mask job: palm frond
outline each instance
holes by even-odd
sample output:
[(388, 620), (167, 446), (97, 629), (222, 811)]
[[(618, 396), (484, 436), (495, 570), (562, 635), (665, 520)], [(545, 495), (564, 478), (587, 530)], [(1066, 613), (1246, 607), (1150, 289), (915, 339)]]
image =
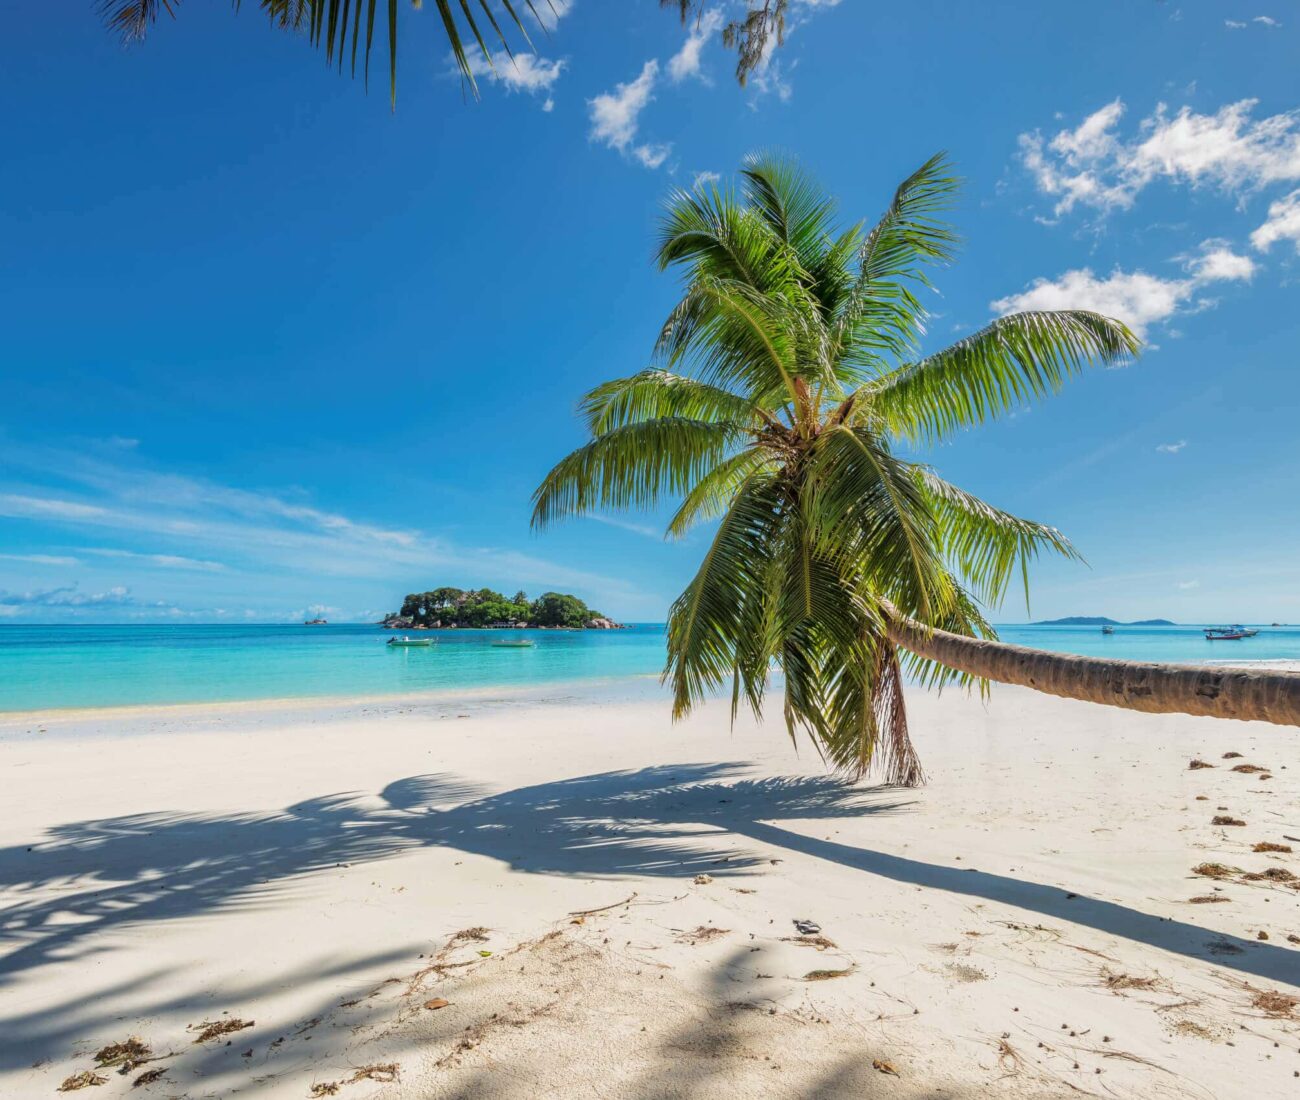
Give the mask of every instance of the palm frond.
[(666, 534), (671, 538), (681, 538), (697, 524), (725, 515), (740, 486), (752, 475), (761, 470), (774, 474), (776, 465), (775, 460), (758, 447), (748, 447), (720, 463), (700, 478), (684, 499), (669, 523)]
[(915, 475), (935, 514), (944, 554), (956, 564), (965, 583), (986, 606), (996, 606), (1003, 599), (1011, 577), (1018, 571), (1022, 577), (1027, 609), (1029, 597), (1029, 564), (1044, 550), (1078, 561), (1083, 560), (1072, 543), (1055, 528), (1016, 516), (997, 508), (940, 478), (931, 471), (916, 467)]
[(541, 530), (560, 519), (598, 509), (622, 509), (633, 506), (650, 507), (663, 496), (687, 493), (708, 470), (727, 457), (743, 435), (743, 426), (675, 417), (665, 417), (632, 423), (608, 431), (567, 456), (551, 470), (533, 495), (532, 527)]
[(753, 403), (747, 398), (689, 377), (662, 370), (650, 369), (627, 378), (611, 380), (588, 392), (580, 406), (580, 411), (593, 436), (630, 423), (663, 417), (677, 417), (714, 422), (747, 423), (755, 411)]
[(806, 262), (829, 242), (831, 229), (830, 218), (835, 209), (835, 202), (794, 159), (771, 152), (747, 155), (741, 167), (745, 196), (750, 207), (759, 212), (775, 234), (786, 243)]
[(1059, 390), (1066, 379), (1091, 365), (1111, 366), (1125, 362), (1138, 352), (1139, 341), (1122, 322), (1088, 311), (1047, 311), (1013, 314), (998, 319), (980, 331), (931, 356), (899, 368), (868, 386), (870, 401), (862, 402), (896, 434), (911, 441), (939, 442), (962, 428), (977, 425)]

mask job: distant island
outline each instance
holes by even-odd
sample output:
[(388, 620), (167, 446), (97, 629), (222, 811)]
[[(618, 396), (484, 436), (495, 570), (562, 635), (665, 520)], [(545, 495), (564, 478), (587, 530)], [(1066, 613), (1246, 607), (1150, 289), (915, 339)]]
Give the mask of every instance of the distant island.
[(509, 598), (491, 589), (463, 590), (452, 587), (442, 587), (430, 591), (407, 594), (399, 612), (389, 614), (378, 624), (386, 628), (406, 630), (468, 628), (623, 629), (622, 625), (611, 620), (572, 594), (548, 592), (531, 601), (523, 590)]
[(1106, 617), (1071, 616), (1052, 620), (1037, 621), (1029, 625), (1114, 626), (1122, 625), (1133, 626), (1172, 626), (1177, 624), (1169, 620), (1161, 619), (1142, 620), (1125, 623)]

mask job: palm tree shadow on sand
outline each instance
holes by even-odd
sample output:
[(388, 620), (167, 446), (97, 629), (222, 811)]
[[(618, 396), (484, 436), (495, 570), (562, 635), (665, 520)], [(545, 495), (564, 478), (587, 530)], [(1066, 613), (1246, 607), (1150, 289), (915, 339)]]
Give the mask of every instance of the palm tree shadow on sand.
[[(336, 866), (388, 859), (415, 848), (445, 847), (498, 859), (521, 873), (591, 876), (740, 876), (772, 858), (773, 850), (796, 851), (870, 875), (1012, 906), (1260, 977), (1300, 985), (1300, 956), (1286, 948), (1211, 932), (1202, 927), (1010, 876), (934, 864), (804, 835), (777, 823), (902, 813), (908, 806), (895, 788), (859, 788), (831, 776), (744, 779), (747, 765), (733, 763), (655, 767), (595, 774), (495, 793), (446, 775), (413, 776), (390, 784), (377, 795), (335, 794), (299, 803), (280, 812), (230, 815), (147, 814), (61, 825), (33, 844), (0, 849), (0, 988), (20, 972), (100, 950), (89, 938), (108, 929), (267, 906), (298, 880)], [(755, 843), (737, 850), (737, 838)]]

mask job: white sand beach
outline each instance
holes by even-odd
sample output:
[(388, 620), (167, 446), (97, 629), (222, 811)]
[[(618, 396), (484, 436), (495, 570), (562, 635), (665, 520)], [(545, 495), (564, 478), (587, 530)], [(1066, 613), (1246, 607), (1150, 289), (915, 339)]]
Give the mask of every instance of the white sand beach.
[[(1129, 713), (996, 688), (992, 703), (912, 693), (912, 727), (931, 781), (920, 791), (846, 785), (829, 776), (807, 744), (796, 753), (778, 720), (729, 728), (725, 704), (673, 727), (663, 701), (396, 701), (17, 716), (0, 722), (0, 1097), (51, 1097), (66, 1078), (95, 1070), (95, 1051), (136, 1037), (154, 1057), (78, 1093), (87, 1097), (636, 1097), (1264, 1097), (1300, 1091), (1300, 1030), (1289, 997), (1300, 997), (1300, 900), (1288, 881), (1296, 856), (1251, 850), (1260, 842), (1300, 848), (1300, 751), (1292, 729)], [(1193, 874), (1194, 866), (1218, 863), (1225, 879)], [(793, 921), (807, 919), (821, 931), (801, 938)], [(196, 1042), (212, 1022), (233, 1030)]]

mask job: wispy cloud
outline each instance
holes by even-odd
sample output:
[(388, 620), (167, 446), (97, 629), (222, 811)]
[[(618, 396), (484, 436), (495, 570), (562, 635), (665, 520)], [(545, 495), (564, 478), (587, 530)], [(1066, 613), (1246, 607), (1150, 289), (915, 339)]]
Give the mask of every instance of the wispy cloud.
[(1089, 309), (1123, 321), (1143, 340), (1151, 327), (1181, 312), (1194, 312), (1214, 305), (1211, 299), (1198, 298), (1198, 293), (1211, 284), (1250, 281), (1256, 268), (1251, 258), (1235, 254), (1223, 241), (1209, 240), (1192, 256), (1182, 258), (1184, 277), (1162, 277), (1145, 272), (1116, 269), (1106, 276), (1098, 276), (1089, 268), (1068, 271), (1055, 279), (1039, 278), (1023, 291), (991, 302), (991, 309), (999, 315), (1026, 310)]
[(1196, 579), (1177, 582), (1176, 587), (1180, 590), (1191, 590), (1199, 587), (1200, 582)]
[[(340, 588), (369, 592), (367, 607), (401, 577), (437, 575), (475, 579), (474, 583), (537, 584), (590, 594), (609, 606), (642, 598), (631, 583), (496, 547), (460, 546), (429, 532), (373, 523), (271, 494), (153, 470), (136, 463), (112, 462), (78, 453), (29, 446), (13, 448), (9, 471), (21, 464), (59, 486), (58, 490), (36, 486), (0, 493), (0, 517), (30, 532), (68, 531), (83, 539), (89, 533), (112, 532), (125, 546), (92, 545), (67, 564), (94, 563), (99, 576), (116, 569), (138, 589), (146, 588), (176, 605), (183, 596), (215, 601), (219, 577), (226, 607), (245, 607), (253, 593), (274, 593), (276, 601), (294, 592)], [(80, 595), (74, 602), (30, 606), (88, 606)], [(51, 553), (11, 555), (15, 558), (57, 557)], [(201, 586), (185, 578), (187, 574), (205, 577)], [(119, 587), (110, 573), (105, 589)], [(281, 617), (289, 604), (275, 602)], [(146, 599), (139, 607), (156, 606)]]
[[(466, 53), (470, 70), (477, 80), (504, 86), (508, 93), (521, 92), (534, 97), (543, 97), (542, 109), (549, 112), (554, 106), (552, 91), (568, 64), (566, 59), (551, 60), (529, 52), (516, 52), (513, 57), (503, 49), (486, 55), (476, 47)], [(449, 71), (457, 72), (453, 64)]]
[(145, 553), (113, 548), (83, 548), (83, 553), (100, 557), (126, 560), (159, 567), (210, 572), (220, 572), (228, 569), (224, 563), (170, 554), (156, 553)]
[(651, 526), (601, 514), (589, 514), (586, 518), (598, 523), (659, 541), (664, 541), (664, 531)]
[(590, 124), (590, 138), (636, 160), (648, 168), (655, 169), (662, 165), (671, 153), (671, 143), (637, 142), (640, 114), (653, 99), (653, 90), (658, 79), (659, 64), (656, 59), (646, 61), (639, 76), (633, 81), (617, 84), (614, 91), (600, 94), (588, 101)]
[(1187, 440), (1183, 439), (1173, 443), (1165, 443), (1157, 445), (1155, 449), (1158, 453), (1173, 454), (1180, 453), (1187, 445)]
[(720, 174), (716, 172), (707, 170), (694, 173), (692, 184), (692, 188), (697, 189), (703, 186), (707, 186), (716, 184), (720, 182), (721, 178)]
[(1300, 188), (1270, 204), (1268, 209), (1267, 220), (1251, 234), (1251, 244), (1260, 251), (1268, 251), (1276, 241), (1290, 241), (1300, 255)]
[(52, 566), (75, 566), (81, 563), (78, 558), (70, 556), (33, 553), (35, 554), (0, 554), (0, 560)]
[(678, 52), (668, 61), (667, 70), (670, 79), (677, 84), (690, 77), (698, 78), (707, 82), (707, 78), (702, 70), (702, 52), (709, 39), (720, 31), (724, 23), (723, 12), (715, 8), (703, 13), (691, 23), (688, 35)]

